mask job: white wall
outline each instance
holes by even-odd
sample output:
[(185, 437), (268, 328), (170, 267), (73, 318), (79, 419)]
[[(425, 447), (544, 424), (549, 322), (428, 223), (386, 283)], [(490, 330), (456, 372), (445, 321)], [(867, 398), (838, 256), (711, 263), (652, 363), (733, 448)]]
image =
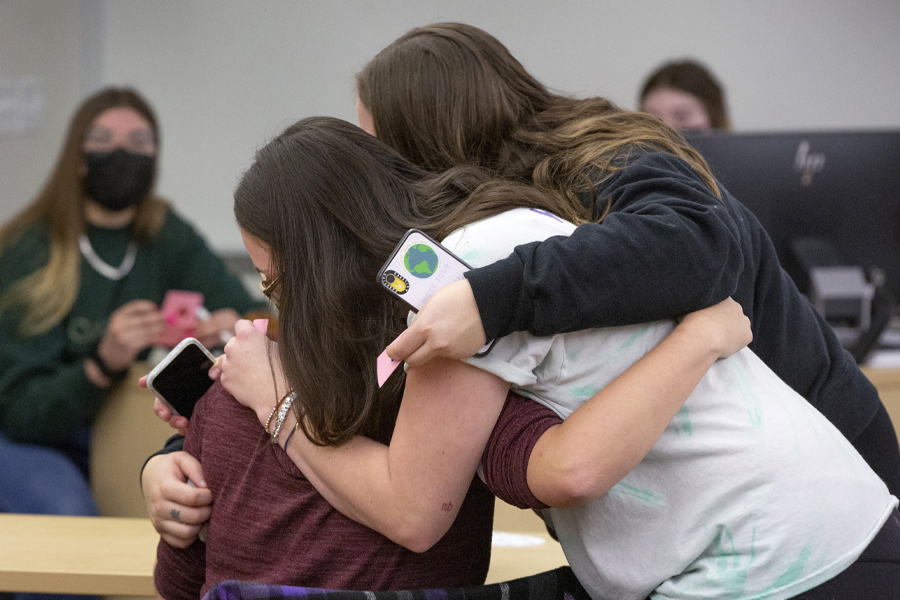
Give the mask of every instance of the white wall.
[[(532, 73), (553, 88), (580, 95), (603, 95), (630, 109), (646, 73), (670, 58), (692, 56), (708, 63), (726, 87), (734, 126), (738, 130), (900, 128), (900, 3), (895, 0), (743, 0), (633, 0), (626, 2), (587, 0), (486, 0), (453, 2), (430, 0), (327, 1), (247, 0), (80, 0), (92, 30), (71, 53), (82, 60), (83, 78), (137, 86), (158, 110), (163, 133), (160, 189), (223, 251), (241, 248), (230, 210), (232, 188), (260, 145), (298, 118), (321, 113), (355, 121), (353, 75), (376, 52), (413, 26), (441, 20), (458, 20), (481, 26), (504, 42)], [(0, 163), (0, 194), (7, 212), (24, 203), (46, 175), (50, 160), (39, 168), (32, 163), (15, 168)], [(65, 11), (58, 0), (0, 0), (0, 13), (34, 13), (34, 5)], [(34, 42), (24, 36), (17, 42), (0, 41), (0, 78), (7, 74), (8, 54)], [(0, 160), (15, 159), (17, 140), (0, 139)], [(41, 135), (62, 139), (58, 120), (47, 121)], [(67, 78), (64, 66), (49, 65), (47, 78)], [(7, 24), (0, 22), (0, 38)]]
[[(82, 34), (85, 29), (82, 17), (85, 6), (82, 2), (14, 0), (0, 0), (0, 113), (0, 184), (0, 222), (4, 221), (29, 200), (43, 183), (61, 148), (62, 137), (72, 111), (83, 95), (85, 78)], [(23, 83), (34, 86), (43, 100), (35, 115), (35, 121), (18, 131), (9, 131), (11, 117), (16, 117), (12, 98)]]

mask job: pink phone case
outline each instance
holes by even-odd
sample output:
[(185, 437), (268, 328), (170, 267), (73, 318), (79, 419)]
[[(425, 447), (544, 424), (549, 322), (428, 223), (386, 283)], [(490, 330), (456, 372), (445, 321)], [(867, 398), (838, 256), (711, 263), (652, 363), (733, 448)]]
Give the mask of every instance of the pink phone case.
[(166, 321), (166, 330), (156, 341), (156, 345), (164, 346), (173, 348), (184, 339), (195, 335), (198, 317), (197, 316), (198, 309), (203, 305), (204, 295), (198, 292), (179, 290), (170, 290), (166, 293), (161, 307)]

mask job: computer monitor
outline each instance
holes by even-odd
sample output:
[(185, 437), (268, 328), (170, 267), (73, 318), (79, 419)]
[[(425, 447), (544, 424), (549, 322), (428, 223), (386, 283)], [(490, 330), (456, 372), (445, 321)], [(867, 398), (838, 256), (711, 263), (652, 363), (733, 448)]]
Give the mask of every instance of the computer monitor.
[(690, 142), (699, 150), (722, 185), (755, 214), (773, 241), (782, 263), (804, 293), (809, 291), (791, 246), (793, 241), (802, 238), (818, 238), (831, 243), (846, 265), (877, 266), (884, 272), (886, 289), (900, 300), (900, 130), (865, 131), (711, 134), (689, 136)]

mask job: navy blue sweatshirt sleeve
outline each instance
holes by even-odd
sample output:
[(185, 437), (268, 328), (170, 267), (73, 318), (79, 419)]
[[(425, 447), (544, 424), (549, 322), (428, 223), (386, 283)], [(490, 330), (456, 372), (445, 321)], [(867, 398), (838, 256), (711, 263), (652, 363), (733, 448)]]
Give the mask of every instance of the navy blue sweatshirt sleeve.
[(711, 305), (734, 294), (744, 263), (738, 225), (733, 214), (688, 164), (674, 156), (648, 152), (598, 186), (598, 206), (611, 202), (610, 212), (601, 224), (590, 223), (579, 226), (573, 235), (520, 246), (506, 259), (468, 273), (488, 339), (501, 337), (515, 331), (528, 331), (541, 336), (596, 327), (632, 324), (679, 316)]
[(751, 320), (754, 338), (750, 347), (777, 375), (814, 406), (848, 438), (896, 494), (900, 494), (900, 455), (895, 437), (872, 433), (887, 429), (888, 418), (876, 391), (831, 330), (781, 267), (774, 246), (757, 219), (724, 189), (718, 199), (688, 163), (663, 153), (645, 153), (596, 187), (601, 208), (609, 200), (611, 210), (601, 224), (582, 224), (569, 238), (554, 238), (518, 247), (508, 258), (468, 273), (488, 340), (520, 330), (545, 335), (597, 327), (624, 325), (679, 316), (711, 305), (731, 295)]

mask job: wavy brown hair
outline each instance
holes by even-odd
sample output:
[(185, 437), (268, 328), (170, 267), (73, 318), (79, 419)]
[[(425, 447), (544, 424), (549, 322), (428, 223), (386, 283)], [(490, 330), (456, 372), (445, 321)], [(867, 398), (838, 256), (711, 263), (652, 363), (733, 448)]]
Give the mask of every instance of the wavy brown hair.
[(380, 52), (356, 76), (359, 99), (372, 116), (376, 135), (416, 164), (436, 173), (457, 165), (476, 164), (497, 176), (560, 193), (574, 203), (580, 203), (579, 194), (592, 193), (595, 185), (626, 164), (636, 149), (664, 151), (687, 161), (700, 175), (718, 197), (719, 191), (703, 158), (676, 132), (657, 119), (646, 114), (622, 110), (604, 98), (577, 99), (553, 92), (528, 73), (498, 40), (479, 28), (459, 23), (440, 23), (413, 29)]
[(417, 228), (439, 240), (465, 224), (517, 207), (543, 208), (577, 223), (591, 216), (580, 204), (576, 210), (560, 195), (542, 193), (530, 186), (492, 180), (486, 172), (475, 167), (458, 167), (436, 176), (412, 164), (393, 149), (350, 123), (325, 116), (299, 121), (257, 152), (253, 165), (244, 174), (234, 194), (234, 212), (240, 228), (269, 247), (273, 273), (280, 275), (279, 351), (286, 378), (299, 397), (294, 405), (305, 434), (315, 443), (326, 445), (339, 444), (358, 434), (385, 441), (395, 422), (405, 378), (401, 369), (381, 388), (377, 385), (375, 359), (405, 328), (408, 308), (388, 295), (376, 280), (377, 273), (408, 229)]
[[(0, 301), (0, 312), (14, 307), (24, 309), (20, 330), (23, 335), (34, 335), (47, 331), (61, 321), (71, 309), (79, 291), (81, 258), (78, 242), (79, 235), (85, 231), (84, 205), (86, 197), (82, 189), (83, 146), (88, 129), (102, 112), (115, 108), (130, 108), (145, 118), (152, 126), (158, 142), (159, 132), (155, 115), (147, 102), (132, 89), (107, 88), (86, 99), (72, 117), (60, 155), (42, 190), (30, 205), (0, 227), (0, 252), (15, 243), (23, 233), (36, 224), (46, 224), (49, 240), (48, 261), (42, 268), (13, 284)], [(147, 198), (139, 204), (132, 225), (133, 236), (139, 241), (147, 241), (157, 234), (163, 223), (168, 206), (163, 200), (152, 195), (152, 188)]]

